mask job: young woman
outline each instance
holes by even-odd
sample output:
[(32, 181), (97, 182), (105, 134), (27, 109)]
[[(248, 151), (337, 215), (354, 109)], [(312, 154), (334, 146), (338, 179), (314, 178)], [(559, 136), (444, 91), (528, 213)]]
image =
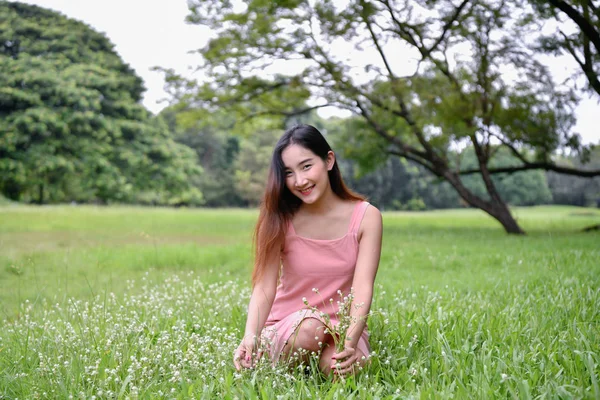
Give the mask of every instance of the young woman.
[[(369, 347), (366, 320), (372, 300), (373, 288), (380, 257), (382, 233), (382, 219), (379, 211), (345, 186), (333, 152), (321, 133), (314, 126), (300, 125), (287, 130), (274, 148), (267, 185), (255, 232), (255, 264), (252, 278), (253, 289), (249, 305), (244, 337), (234, 353), (234, 363), (237, 369), (252, 367), (265, 348), (274, 363), (280, 360), (302, 362), (307, 360), (307, 352), (319, 353), (320, 369), (326, 374), (348, 375), (357, 372), (357, 367), (365, 364), (369, 355)], [(351, 309), (351, 322), (346, 334), (343, 351), (336, 352), (333, 338), (326, 328), (322, 313), (330, 314), (330, 323), (335, 324), (340, 299), (339, 290), (346, 297), (352, 290), (354, 298)]]

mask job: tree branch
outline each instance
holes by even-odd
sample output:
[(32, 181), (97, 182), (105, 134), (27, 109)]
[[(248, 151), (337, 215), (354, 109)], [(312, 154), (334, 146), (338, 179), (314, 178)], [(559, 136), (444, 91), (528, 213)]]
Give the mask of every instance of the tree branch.
[(587, 20), (574, 8), (563, 0), (548, 0), (548, 2), (565, 13), (570, 19), (578, 25), (584, 35), (588, 37), (592, 42), (598, 53), (600, 53), (600, 34), (592, 24)]
[[(261, 87), (257, 90), (253, 92), (249, 92), (243, 93), (239, 95), (224, 101), (217, 102), (213, 103), (218, 106), (226, 106), (235, 104), (244, 101), (249, 101), (259, 96), (264, 94), (278, 89), (289, 84), (291, 80), (283, 80), (270, 85)], [(248, 95), (250, 97), (244, 97)]]
[(525, 164), (529, 164), (529, 162), (512, 144), (506, 141), (500, 136), (492, 133), (491, 135), (495, 137), (502, 142), (502, 144), (510, 150), (512, 154)]
[(259, 116), (268, 115), (278, 115), (282, 116), (289, 117), (305, 114), (311, 111), (321, 108), (334, 105), (329, 103), (305, 108), (289, 111), (270, 110), (266, 110), (250, 114), (240, 122), (246, 122), (251, 119), (255, 118)]
[[(567, 175), (569, 175), (587, 178), (592, 178), (600, 175), (600, 170), (581, 170), (573, 168), (559, 166), (551, 163), (536, 162), (538, 163), (530, 163), (520, 166), (509, 167), (489, 168), (488, 171), (491, 174), (505, 173), (510, 174), (522, 171), (541, 169), (548, 171), (552, 171)], [(470, 169), (457, 172), (460, 175), (468, 175), (481, 173), (481, 169)]]
[(559, 30), (560, 35), (563, 36), (564, 41), (567, 50), (584, 71), (585, 69), (585, 65), (584, 63), (579, 57), (576, 53), (574, 49), (571, 45), (571, 42), (567, 35), (561, 30)]
[(470, 0), (464, 0), (455, 10), (451, 17), (446, 23), (442, 29), (442, 33), (439, 37), (429, 49), (426, 49), (424, 56), (425, 57), (429, 56), (437, 47), (443, 40), (450, 29), (454, 23), (460, 15), (464, 7), (468, 4)]
[(389, 13), (392, 20), (395, 24), (398, 30), (392, 30), (397, 34), (412, 45), (418, 48), (422, 47), (417, 42), (410, 32), (407, 31), (405, 26), (397, 19), (391, 6), (388, 0), (380, 0), (381, 3), (385, 5)]
[(368, 17), (364, 16), (363, 15), (363, 19), (367, 27), (373, 41), (382, 59), (390, 77), (390, 79), (395, 80), (395, 76), (392, 71), (385, 54), (382, 48), (379, 43), (378, 39), (372, 28), (371, 23)]
[(366, 110), (359, 100), (356, 100), (356, 105), (360, 110), (362, 115), (373, 128), (377, 134), (396, 146), (404, 152), (413, 154), (416, 156), (421, 157), (424, 161), (417, 161), (421, 164), (425, 166), (424, 160), (427, 160), (425, 153), (403, 142), (398, 138), (394, 136), (389, 135), (384, 128), (375, 121), (373, 119)]
[(470, 136), (476, 155), (479, 166), (479, 170), (482, 178), (486, 187), (487, 191), (491, 198), (493, 202), (499, 204), (503, 204), (503, 200), (501, 198), (491, 177), (487, 164), (489, 160), (485, 150), (480, 144), (477, 139), (476, 133)]
[[(398, 93), (395, 86), (396, 78), (388, 63), (387, 59), (376, 35), (372, 28), (371, 23), (367, 17), (363, 15), (363, 19), (366, 25), (374, 43), (386, 67), (393, 86), (392, 88), (396, 94), (397, 101), (400, 107), (400, 112), (393, 110), (387, 110), (402, 118), (406, 121), (421, 144), (432, 160), (437, 157), (432, 147), (426, 139), (418, 126), (411, 116), (407, 106), (402, 97), (402, 94)], [(382, 107), (382, 105), (379, 101), (379, 104), (371, 99), (370, 100), (382, 108), (387, 109), (387, 107)], [(389, 8), (389, 2), (386, 3)]]
[(400, 157), (408, 159), (424, 167), (436, 176), (441, 177), (442, 177), (442, 175), (434, 169), (435, 168), (427, 163), (424, 163), (422, 159), (419, 159), (413, 155), (409, 153), (400, 151), (388, 150), (388, 154), (394, 155)]

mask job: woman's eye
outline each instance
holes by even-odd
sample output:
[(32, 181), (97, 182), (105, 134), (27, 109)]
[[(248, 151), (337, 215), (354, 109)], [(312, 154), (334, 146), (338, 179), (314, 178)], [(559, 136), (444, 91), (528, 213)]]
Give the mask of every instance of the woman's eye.
[(302, 168), (305, 169), (305, 170), (310, 168), (312, 166), (309, 164), (306, 165)]
[(286, 171), (285, 174), (286, 178), (288, 176), (291, 176), (292, 172), (290, 171)]

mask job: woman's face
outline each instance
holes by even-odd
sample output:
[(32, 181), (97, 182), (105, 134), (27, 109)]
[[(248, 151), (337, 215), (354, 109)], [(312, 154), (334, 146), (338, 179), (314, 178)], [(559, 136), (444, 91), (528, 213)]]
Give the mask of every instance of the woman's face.
[(284, 149), (282, 153), (282, 160), (285, 167), (284, 173), (287, 187), (292, 193), (306, 203), (311, 204), (315, 202), (323, 196), (323, 194), (330, 190), (328, 171), (332, 169), (335, 161), (335, 157), (332, 151), (329, 152), (325, 161), (308, 149), (296, 144), (292, 144)]

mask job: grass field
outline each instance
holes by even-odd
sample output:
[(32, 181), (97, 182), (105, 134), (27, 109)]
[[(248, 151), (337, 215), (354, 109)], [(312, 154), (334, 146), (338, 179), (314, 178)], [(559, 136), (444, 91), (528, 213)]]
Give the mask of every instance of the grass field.
[(243, 328), (248, 297), (251, 259), (251, 233), (257, 213), (245, 210), (202, 210), (119, 207), (33, 207), (0, 205), (0, 326), (0, 399), (7, 398), (204, 398), (312, 398), (317, 399), (376, 398), (600, 398), (600, 232), (581, 233), (583, 227), (600, 223), (600, 210), (565, 207), (516, 208), (514, 212), (528, 236), (507, 236), (496, 222), (475, 209), (413, 213), (384, 213), (384, 244), (370, 326), (373, 355), (371, 364), (358, 377), (335, 383), (321, 376), (262, 364), (252, 371), (236, 373), (230, 360)]

